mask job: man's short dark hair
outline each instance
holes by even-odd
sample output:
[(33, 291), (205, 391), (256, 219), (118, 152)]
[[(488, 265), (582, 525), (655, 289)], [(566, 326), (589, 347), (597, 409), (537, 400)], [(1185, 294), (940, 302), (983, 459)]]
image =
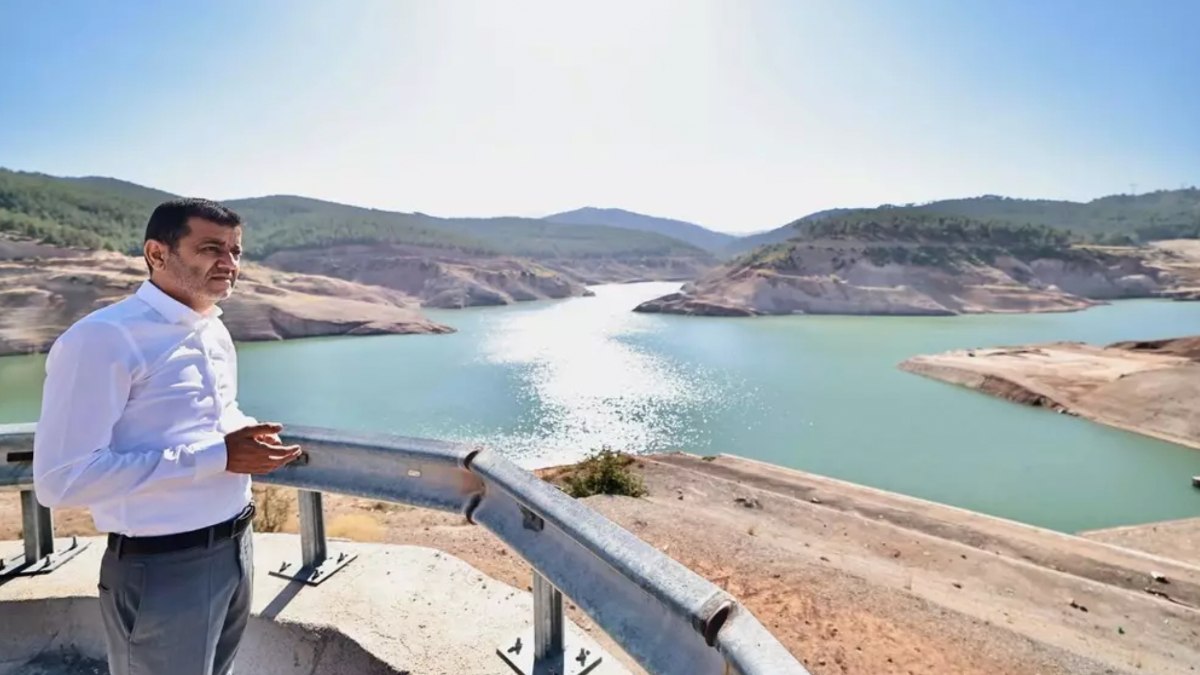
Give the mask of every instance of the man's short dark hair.
[(196, 198), (177, 198), (161, 203), (152, 213), (146, 226), (145, 241), (154, 240), (167, 244), (173, 252), (177, 249), (179, 241), (187, 235), (189, 231), (187, 223), (189, 218), (198, 218), (231, 227), (235, 227), (243, 224), (241, 217), (234, 211), (223, 205), (211, 200)]

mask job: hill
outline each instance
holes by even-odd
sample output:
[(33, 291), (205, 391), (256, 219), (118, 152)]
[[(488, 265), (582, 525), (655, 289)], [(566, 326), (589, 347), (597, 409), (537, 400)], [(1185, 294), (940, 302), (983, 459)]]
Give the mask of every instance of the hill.
[(784, 226), (763, 232), (739, 238), (727, 244), (720, 252), (725, 256), (734, 256), (751, 251), (757, 247), (779, 243), (800, 235), (800, 229), (803, 225), (813, 222), (850, 213), (853, 209), (837, 208), (812, 213)]
[(615, 208), (605, 208), (585, 207), (576, 210), (554, 214), (542, 219), (551, 222), (572, 225), (601, 225), (631, 230), (655, 233), (676, 239), (713, 253), (718, 252), (738, 238), (733, 235), (711, 230), (697, 224), (679, 220), (651, 216)]
[(1066, 201), (1016, 199), (992, 195), (963, 199), (944, 200), (916, 206), (891, 208), (931, 214), (957, 215), (971, 218), (1021, 224), (1041, 225), (1070, 231), (1082, 237), (1116, 243), (1144, 242), (1152, 240), (1200, 237), (1200, 188), (1157, 191), (1138, 195), (1113, 195), (1096, 199), (1086, 203)]
[(644, 303), (637, 311), (744, 316), (793, 313), (943, 315), (966, 313), (1067, 311), (1086, 308), (1106, 299), (1161, 295), (1174, 280), (1166, 270), (1146, 264), (1141, 253), (1072, 245), (1069, 233), (1042, 226), (1009, 224), (909, 211), (884, 209), (846, 213), (796, 225), (796, 238), (746, 253), (673, 294)]
[[(283, 195), (224, 201), (253, 224), (246, 231), (249, 256), (264, 257), (281, 250), (344, 244), (393, 243), (448, 249), (471, 254), (561, 258), (626, 257), (666, 255), (708, 257), (701, 249), (662, 235), (600, 225), (576, 226), (522, 218), (439, 218), (417, 213), (400, 213)], [(139, 250), (146, 219), (152, 207), (172, 194), (110, 178), (67, 178), (0, 170), (0, 230), (45, 241), (51, 244), (135, 253)]]
[(869, 214), (883, 211), (926, 216), (953, 216), (1016, 225), (1034, 225), (1069, 231), (1074, 240), (1117, 245), (1129, 245), (1167, 239), (1200, 238), (1200, 189), (1163, 190), (1137, 195), (1113, 195), (1099, 198), (1086, 203), (1060, 200), (1018, 199), (993, 195), (936, 201), (923, 204), (884, 205), (874, 209), (831, 209), (810, 214), (781, 227), (758, 234), (740, 238), (726, 245), (721, 252), (727, 255), (739, 255), (760, 246), (779, 243), (803, 234), (801, 230), (805, 224), (858, 212)]
[[(286, 274), (251, 263), (244, 265), (236, 294), (223, 303), (223, 320), (234, 339), (241, 341), (274, 340), (316, 336), (432, 333), (445, 333), (453, 330), (423, 317), (417, 306), (417, 299), (393, 290), (335, 279), (297, 274)], [(133, 293), (146, 276), (143, 260), (111, 252), (68, 250), (13, 240), (0, 235), (0, 355), (48, 351), (54, 340), (69, 326), (93, 310)]]
[[(496, 304), (548, 297), (557, 298), (588, 294), (583, 284), (693, 278), (716, 262), (706, 251), (664, 235), (599, 225), (569, 225), (528, 218), (446, 218), (357, 207), (298, 196), (280, 195), (223, 201), (245, 217), (247, 258), (277, 264), (291, 272), (327, 274), (345, 279), (386, 285), (437, 306)], [(49, 245), (135, 254), (140, 251), (146, 219), (157, 203), (174, 196), (167, 192), (105, 177), (65, 178), (0, 169), (0, 233)], [(395, 268), (395, 273), (379, 274), (386, 268)]]
[(93, 179), (60, 179), (40, 174), (22, 173), (0, 170), (0, 232), (34, 239), (55, 246), (103, 249), (132, 253), (138, 248), (149, 210), (153, 205), (122, 183), (107, 184)]

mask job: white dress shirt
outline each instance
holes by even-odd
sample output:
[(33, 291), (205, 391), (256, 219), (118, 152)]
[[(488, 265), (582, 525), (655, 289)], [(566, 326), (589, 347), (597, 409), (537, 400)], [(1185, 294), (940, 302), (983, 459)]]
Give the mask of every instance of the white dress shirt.
[(226, 472), (225, 434), (256, 422), (238, 409), (236, 351), (217, 307), (204, 316), (175, 300), (147, 280), (132, 296), (93, 312), (73, 325), (56, 340), (49, 353), (40, 419), (35, 433), (33, 466), (37, 498), (46, 507), (89, 506), (97, 530), (136, 536), (149, 536), (193, 530), (230, 519), (240, 513), (250, 499), (250, 476)]

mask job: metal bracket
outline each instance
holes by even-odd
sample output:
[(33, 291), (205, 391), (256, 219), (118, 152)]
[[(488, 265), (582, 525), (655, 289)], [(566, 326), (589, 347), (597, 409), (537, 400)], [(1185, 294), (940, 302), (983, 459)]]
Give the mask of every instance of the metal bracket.
[(309, 585), (318, 585), (337, 571), (356, 558), (357, 554), (342, 552), (331, 554), (327, 551), (323, 512), (322, 494), (316, 491), (300, 490), (297, 493), (299, 511), (302, 557), (299, 565), (289, 561), (284, 561), (279, 568), (270, 571), (270, 575), (303, 582)]
[(34, 558), (32, 562), (27, 562), (27, 556), (23, 553), (7, 559), (0, 558), (0, 579), (14, 576), (35, 575), (49, 573), (74, 557), (89, 546), (90, 542), (79, 543), (74, 535), (69, 546), (38, 558)]
[[(72, 537), (70, 547), (56, 551), (53, 533), (53, 519), (51, 511), (38, 502), (33, 490), (22, 490), (20, 494), (24, 547), (23, 554), (7, 559), (0, 559), (0, 578), (16, 576), (42, 574), (50, 572), (75, 556), (86, 547), (87, 543), (80, 545), (76, 537)], [(9, 453), (10, 458), (15, 453)]]
[(545, 522), (543, 518), (532, 511), (523, 505), (519, 505), (522, 516), (522, 524), (525, 529), (539, 532), (543, 530), (545, 526)]
[[(600, 664), (603, 655), (596, 649), (582, 644), (577, 636), (567, 637), (569, 622), (564, 619), (562, 593), (536, 571), (533, 575), (532, 594), (534, 605), (534, 625), (517, 637), (513, 643), (499, 647), (496, 652), (515, 672), (524, 675), (586, 675)], [(536, 518), (540, 531), (542, 519), (523, 508), (527, 528), (531, 518)]]
[(318, 585), (347, 564), (356, 558), (358, 554), (342, 552), (326, 558), (315, 566), (299, 564), (289, 561), (282, 562), (278, 568), (270, 570), (269, 575), (301, 582), (313, 586)]
[(520, 675), (585, 675), (596, 669), (603, 662), (603, 653), (590, 646), (586, 646), (576, 637), (569, 634), (564, 637), (564, 652), (549, 655), (540, 662), (535, 662), (535, 647), (533, 629), (532, 627), (523, 632), (512, 642), (497, 647), (497, 653), (512, 670)]

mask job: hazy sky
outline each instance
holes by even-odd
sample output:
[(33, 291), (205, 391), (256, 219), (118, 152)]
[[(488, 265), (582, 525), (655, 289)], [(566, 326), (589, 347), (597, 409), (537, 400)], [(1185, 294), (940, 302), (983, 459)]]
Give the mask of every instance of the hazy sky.
[(540, 215), (587, 205), (620, 207), (738, 232), (773, 227), (818, 209), (985, 194), (1074, 199), (1200, 184), (1200, 0), (955, 0), (591, 2), (49, 2), (0, 0), (0, 166), (63, 175), (109, 175), (183, 194), (224, 198), (290, 193), (380, 208), (445, 215)]

